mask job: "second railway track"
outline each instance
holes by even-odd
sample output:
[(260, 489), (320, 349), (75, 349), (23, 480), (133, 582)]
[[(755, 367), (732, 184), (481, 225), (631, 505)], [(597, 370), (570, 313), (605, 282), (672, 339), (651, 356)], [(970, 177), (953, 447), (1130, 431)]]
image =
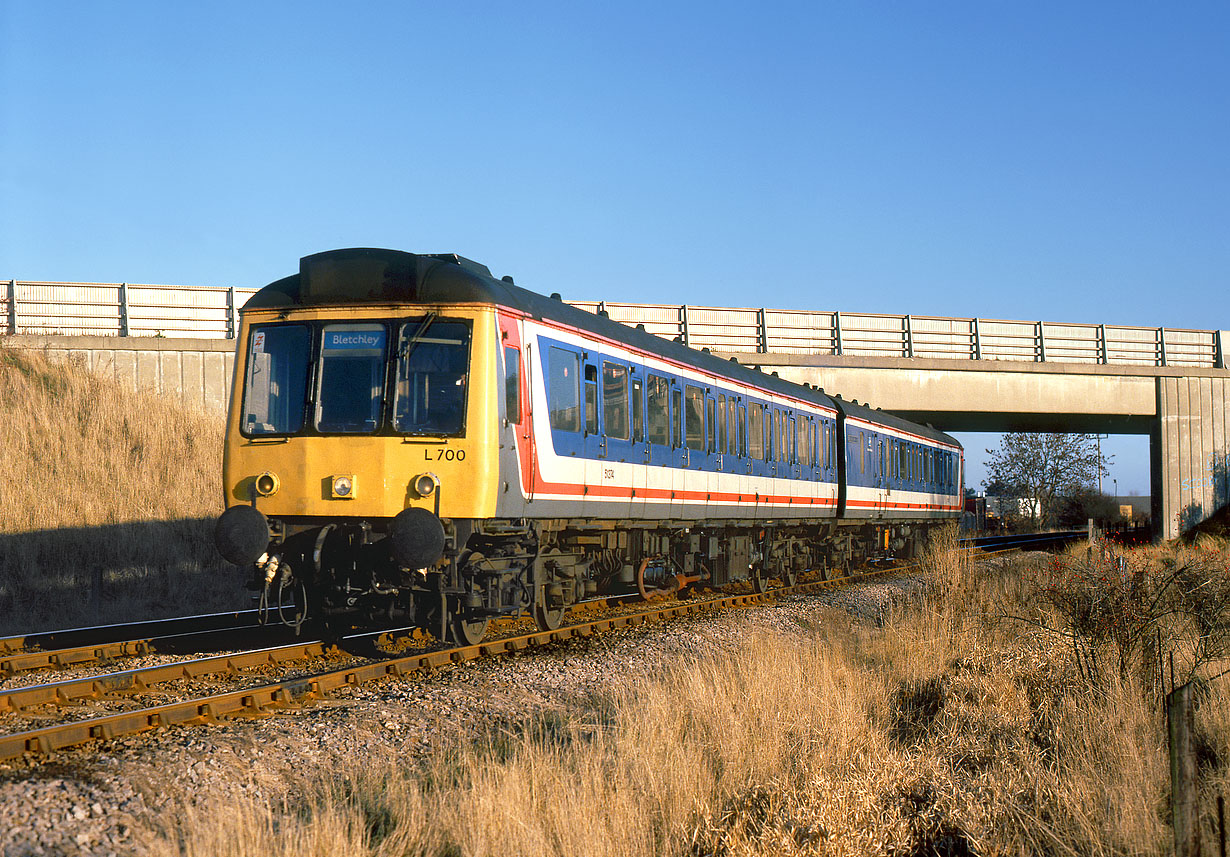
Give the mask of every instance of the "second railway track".
[[(397, 629), (350, 636), (338, 642), (309, 641), (181, 661), (0, 691), (0, 715), (8, 719), (48, 708), (57, 709), (110, 701), (131, 702), (138, 694), (157, 694), (157, 686), (181, 680), (191, 681), (210, 676), (236, 675), (264, 668), (283, 669), (291, 663), (331, 656), (351, 658), (347, 665), (327, 670), (306, 669), (286, 678), (124, 710), (79, 717), (0, 736), (0, 761), (14, 760), (28, 754), (44, 754), (96, 740), (106, 740), (139, 734), (166, 726), (200, 724), (228, 717), (254, 715), (328, 695), (333, 690), (391, 677), (404, 677), (479, 658), (514, 653), (657, 619), (762, 603), (787, 594), (807, 594), (909, 569), (897, 567), (834, 579), (813, 579), (761, 593), (727, 595), (661, 604), (634, 612), (583, 621), (554, 630), (512, 634), (468, 646), (427, 648), (425, 643), (410, 655), (392, 655), (378, 651), (377, 645), (389, 645), (398, 634)], [(1000, 553), (1004, 544), (965, 546)], [(1019, 546), (1033, 546), (1029, 539)]]

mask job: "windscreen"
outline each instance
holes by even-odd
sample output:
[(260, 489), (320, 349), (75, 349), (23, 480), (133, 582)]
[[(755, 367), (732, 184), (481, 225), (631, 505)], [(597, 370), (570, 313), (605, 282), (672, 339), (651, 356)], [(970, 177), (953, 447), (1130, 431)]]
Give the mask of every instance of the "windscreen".
[(469, 325), (463, 322), (438, 320), (433, 314), (401, 326), (398, 340), (394, 411), (394, 428), (398, 433), (455, 436), (463, 433), (468, 375), (470, 331)]
[(342, 325), (326, 325), (323, 329), (316, 414), (316, 429), (325, 433), (374, 433), (380, 426), (386, 362), (386, 330), (384, 324), (346, 324)]
[(250, 335), (245, 378), (241, 428), (247, 435), (276, 435), (298, 433), (303, 427), (309, 363), (310, 331), (305, 324), (263, 325), (254, 327)]

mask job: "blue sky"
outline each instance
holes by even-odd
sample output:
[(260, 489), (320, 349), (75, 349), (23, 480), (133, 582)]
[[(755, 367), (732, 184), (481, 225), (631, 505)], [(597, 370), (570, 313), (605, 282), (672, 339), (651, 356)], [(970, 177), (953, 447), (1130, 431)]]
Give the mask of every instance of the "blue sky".
[[(1176, 327), (1229, 327), (1230, 189), (1230, 3), (1085, 2), (537, 3), (44, 3), (0, 1), (0, 278), (259, 285), (293, 271), (301, 254), (358, 245), (465, 254), (535, 290), (578, 298), (1098, 322)], [(1139, 438), (1124, 442), (1135, 464), (1119, 485), (1148, 492), (1146, 444)]]

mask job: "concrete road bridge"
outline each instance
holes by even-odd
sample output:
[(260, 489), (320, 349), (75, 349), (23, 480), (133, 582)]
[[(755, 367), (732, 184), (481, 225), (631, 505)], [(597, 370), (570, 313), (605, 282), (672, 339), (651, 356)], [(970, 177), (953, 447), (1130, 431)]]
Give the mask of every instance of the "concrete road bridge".
[[(950, 431), (1066, 431), (1141, 434), (1150, 436), (1153, 519), (1162, 536), (1171, 537), (1230, 501), (1230, 375), (1226, 362), (1230, 331), (808, 311), (571, 301), (580, 308), (764, 369)], [(111, 283), (61, 283), (0, 280), (0, 334), (10, 334), (10, 342), (41, 348), (54, 355), (71, 355), (131, 383), (152, 387), (207, 408), (224, 407), (233, 355), (238, 309), (256, 289)]]
[(1044, 322), (595, 302), (574, 302), (577, 306), (723, 356), (887, 410), (946, 431), (1055, 431), (1149, 435), (1150, 439), (1153, 520), (1161, 536), (1170, 538), (1230, 502), (1230, 375), (1226, 363), (1230, 332)]

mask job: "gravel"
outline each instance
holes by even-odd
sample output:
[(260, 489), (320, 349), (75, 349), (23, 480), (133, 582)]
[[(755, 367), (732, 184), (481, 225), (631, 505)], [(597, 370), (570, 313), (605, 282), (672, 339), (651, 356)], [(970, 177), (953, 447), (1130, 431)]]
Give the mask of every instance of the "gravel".
[(272, 801), (286, 792), (279, 771), (327, 768), (331, 759), (359, 752), (377, 734), (407, 755), (426, 754), (494, 719), (520, 719), (529, 711), (563, 710), (586, 701), (595, 686), (649, 673), (660, 664), (735, 643), (755, 628), (791, 633), (833, 618), (833, 607), (849, 612), (853, 618), (879, 624), (892, 605), (914, 597), (924, 586), (918, 577), (898, 577), (806, 596), (786, 596), (769, 605), (694, 615), (569, 641), (510, 658), (482, 660), (446, 667), (424, 677), (394, 680), (341, 689), (329, 698), (262, 717), (194, 727), (168, 729), (0, 765), (0, 809), (7, 825), (0, 829), (0, 856), (143, 854), (171, 797), (157, 793), (157, 783), (172, 782), (185, 794), (205, 796), (235, 789)]

